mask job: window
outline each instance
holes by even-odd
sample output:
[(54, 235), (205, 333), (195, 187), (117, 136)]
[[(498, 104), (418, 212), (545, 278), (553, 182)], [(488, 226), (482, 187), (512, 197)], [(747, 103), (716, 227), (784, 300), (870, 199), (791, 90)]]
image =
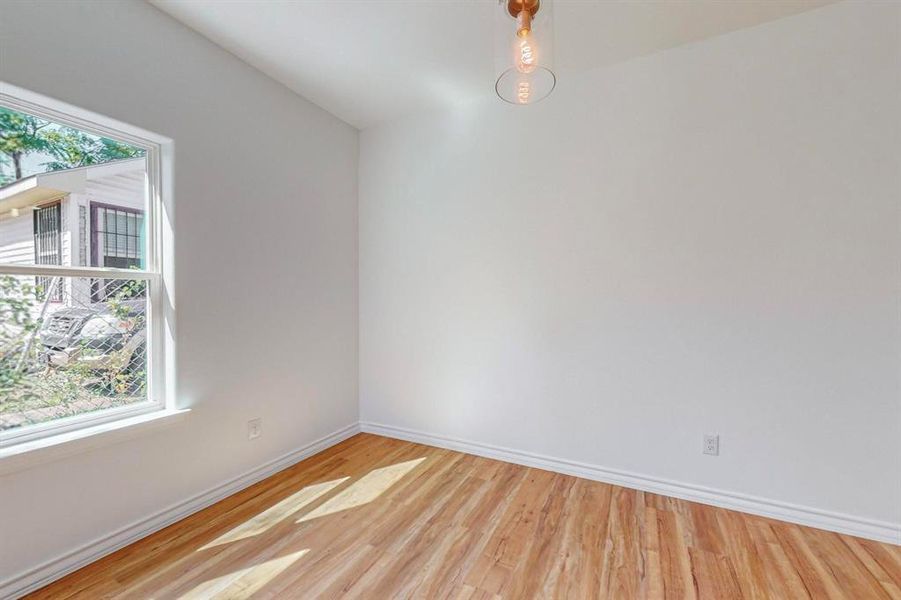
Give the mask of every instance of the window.
[(94, 203), (92, 207), (91, 222), (94, 253), (91, 265), (119, 268), (140, 268), (143, 245), (143, 211)]
[(0, 447), (167, 408), (167, 378), (164, 373), (166, 328), (162, 300), (164, 294), (160, 180), (160, 156), (167, 139), (4, 85), (0, 98)]
[[(142, 266), (144, 227), (143, 211), (119, 206), (113, 206), (93, 203), (91, 213), (92, 266), (126, 269), (138, 269)], [(98, 302), (114, 293), (118, 286), (116, 280), (95, 280), (91, 287), (94, 300)]]

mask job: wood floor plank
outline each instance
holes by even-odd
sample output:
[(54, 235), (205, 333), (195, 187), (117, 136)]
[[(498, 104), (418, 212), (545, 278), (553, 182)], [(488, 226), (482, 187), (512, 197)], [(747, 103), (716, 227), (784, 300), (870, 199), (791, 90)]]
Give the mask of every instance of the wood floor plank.
[(880, 584), (889, 596), (894, 600), (901, 600), (901, 569), (899, 569), (894, 578), (889, 571), (884, 568), (858, 539), (847, 536), (841, 536), (841, 540), (849, 549), (867, 570)]
[(757, 552), (761, 557), (763, 564), (767, 566), (765, 573), (767, 580), (767, 588), (770, 597), (779, 598), (791, 598), (801, 600), (811, 597), (803, 581), (787, 556), (772, 528), (771, 524), (765, 519), (748, 520), (749, 531)]
[[(680, 516), (676, 513), (665, 510), (657, 510), (656, 515), (657, 521), (656, 528), (659, 536), (660, 560), (665, 598), (697, 598), (698, 590), (695, 585), (688, 545), (684, 541)], [(712, 587), (719, 587), (719, 582), (715, 582)], [(710, 573), (709, 567), (706, 572)]]
[(627, 488), (614, 487), (614, 507), (609, 511), (608, 539), (610, 543), (610, 553), (604, 560), (610, 571), (604, 576), (601, 594), (601, 598), (638, 598), (644, 596), (643, 589), (647, 588), (647, 573), (644, 549), (642, 545), (644, 520), (647, 513), (643, 494)]
[(841, 540), (839, 534), (813, 529), (805, 532), (805, 536), (816, 550), (816, 554), (829, 572), (833, 574), (843, 592), (851, 594), (859, 598), (870, 598), (882, 600), (891, 600), (889, 596), (884, 589), (848, 547)]
[(901, 548), (592, 481), (362, 433), (86, 567), (28, 596), (43, 599), (227, 599), (384, 598), (473, 599), (754, 598), (901, 599)]
[(603, 570), (598, 566), (604, 563), (604, 555), (607, 544), (607, 531), (611, 501), (612, 486), (580, 479), (575, 481), (572, 494), (572, 508), (568, 515), (568, 523), (566, 551), (568, 576), (561, 576), (558, 580), (554, 596), (562, 598), (582, 598), (588, 600), (601, 598), (602, 576)]
[(773, 527), (775, 532), (780, 541), (782, 546), (812, 598), (851, 598), (850, 594), (844, 594), (839, 584), (829, 570), (824, 567), (820, 559), (810, 546), (805, 532), (795, 525), (786, 524)]
[(553, 587), (560, 575), (560, 570), (563, 566), (560, 554), (560, 550), (565, 532), (563, 525), (565, 511), (575, 479), (557, 474), (552, 479), (549, 492), (536, 516), (536, 522), (524, 560), (519, 560), (513, 571), (513, 583), (507, 596), (514, 598), (534, 598), (547, 597), (546, 588)]
[(467, 576), (464, 582), (474, 587), (495, 594), (501, 594), (513, 583), (512, 579), (514, 570), (521, 560), (523, 548), (529, 545), (536, 526), (537, 514), (550, 492), (550, 487), (555, 474), (530, 468), (526, 477), (521, 484), (514, 500), (498, 521), (488, 545)]
[(741, 599), (743, 595), (734, 570), (727, 556), (717, 554), (693, 547), (688, 549), (690, 556), (693, 578), (697, 586), (697, 597), (702, 598), (718, 598)]
[(888, 575), (897, 586), (901, 587), (901, 546), (894, 546), (856, 538), (851, 538), (857, 542)]
[(485, 494), (461, 522), (459, 536), (454, 538), (443, 557), (439, 556), (438, 567), (429, 573), (424, 574), (421, 588), (423, 598), (452, 598), (452, 590), (462, 585), (465, 577), (479, 558), (488, 542), (495, 519), (505, 512), (515, 496), (526, 474), (526, 470), (515, 465), (496, 463), (500, 466), (486, 482), (489, 487)]
[(742, 591), (742, 597), (752, 600), (769, 598), (769, 587), (766, 575), (766, 568), (761, 555), (754, 544), (748, 525), (753, 522), (748, 520), (746, 515), (732, 511), (721, 510), (716, 513), (717, 521), (719, 523), (730, 561), (736, 572), (739, 585)]

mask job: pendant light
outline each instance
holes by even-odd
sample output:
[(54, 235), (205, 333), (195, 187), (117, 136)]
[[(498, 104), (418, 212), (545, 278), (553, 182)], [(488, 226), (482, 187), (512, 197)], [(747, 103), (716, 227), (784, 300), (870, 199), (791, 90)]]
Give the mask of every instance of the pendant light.
[(495, 87), (498, 96), (506, 102), (519, 105), (533, 104), (548, 96), (556, 86), (556, 77), (553, 71), (553, 25), (551, 0), (499, 0), (495, 18), (495, 60), (497, 75)]

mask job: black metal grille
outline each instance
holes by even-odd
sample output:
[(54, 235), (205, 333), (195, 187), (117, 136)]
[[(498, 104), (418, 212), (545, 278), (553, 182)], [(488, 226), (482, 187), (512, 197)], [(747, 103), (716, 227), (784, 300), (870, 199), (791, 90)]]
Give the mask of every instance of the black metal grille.
[[(143, 268), (144, 215), (142, 211), (120, 207), (93, 204), (91, 212), (92, 242), (92, 266), (119, 268)], [(114, 280), (94, 280), (92, 284), (92, 297), (95, 302), (105, 301), (115, 291), (112, 287), (118, 287)]]
[[(41, 207), (34, 210), (33, 222), (35, 261), (37, 265), (62, 265), (61, 228), (61, 207), (60, 202), (50, 206)], [(53, 287), (49, 298), (54, 301), (62, 301), (62, 291), (59, 285), (53, 285), (58, 279), (51, 277), (45, 277), (37, 276), (36, 280), (38, 297), (44, 299), (49, 287)]]

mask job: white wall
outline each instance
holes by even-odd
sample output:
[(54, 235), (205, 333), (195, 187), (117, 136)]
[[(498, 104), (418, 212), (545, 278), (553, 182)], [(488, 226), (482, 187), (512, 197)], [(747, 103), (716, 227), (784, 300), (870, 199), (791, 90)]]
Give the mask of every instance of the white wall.
[[(410, 118), (362, 132), (360, 163), (360, 388), (362, 420), (520, 450), (883, 521), (901, 523), (901, 359), (899, 193), (901, 189), (901, 59), (899, 3), (843, 3), (596, 71), (563, 77), (552, 97), (533, 107), (509, 107), (493, 99), (448, 113)], [(701, 455), (702, 434), (721, 434), (721, 456)]]
[[(173, 138), (175, 146), (175, 191), (177, 354), (179, 404), (194, 408), (183, 424), (0, 478), (0, 581), (156, 512), (358, 420), (357, 387), (357, 131), (285, 89), (143, 2), (3, 2), (0, 8), (0, 79)], [(261, 416), (264, 435), (253, 443), (246, 440), (246, 420)]]

